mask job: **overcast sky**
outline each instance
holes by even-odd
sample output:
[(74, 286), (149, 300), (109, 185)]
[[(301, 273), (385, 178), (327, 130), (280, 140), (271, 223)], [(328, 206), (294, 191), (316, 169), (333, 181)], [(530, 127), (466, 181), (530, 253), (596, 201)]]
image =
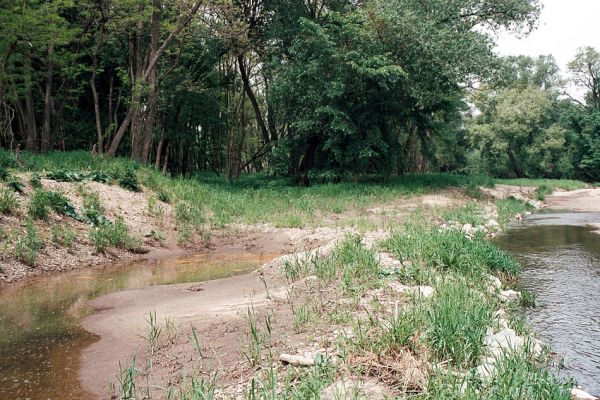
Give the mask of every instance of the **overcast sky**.
[(538, 28), (528, 36), (522, 39), (506, 34), (499, 35), (497, 51), (503, 55), (517, 55), (522, 54), (534, 56), (549, 54), (554, 55), (563, 72), (566, 71), (566, 64), (573, 59), (578, 47), (591, 46), (600, 50), (600, 0), (540, 0), (544, 7), (541, 14)]

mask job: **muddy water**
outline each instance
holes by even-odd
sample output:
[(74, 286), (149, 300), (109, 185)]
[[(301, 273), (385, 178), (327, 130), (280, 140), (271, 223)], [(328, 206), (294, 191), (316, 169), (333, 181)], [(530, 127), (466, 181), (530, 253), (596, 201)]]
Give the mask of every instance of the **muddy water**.
[(522, 223), (513, 227), (508, 233), (499, 239), (499, 244), (514, 254), (524, 266), (520, 281), (523, 286), (537, 295), (537, 307), (528, 311), (528, 317), (537, 333), (548, 343), (555, 352), (564, 357), (564, 374), (575, 378), (579, 384), (592, 393), (600, 395), (600, 235), (595, 233), (586, 224), (600, 224), (600, 214), (582, 213), (554, 213), (531, 216)]
[(63, 399), (90, 399), (89, 395), (82, 390), (78, 382), (79, 353), (98, 338), (79, 327), (79, 320), (90, 311), (86, 306), (88, 300), (108, 293), (125, 289), (140, 288), (154, 285), (204, 281), (247, 273), (274, 257), (249, 253), (234, 255), (214, 255), (204, 254), (188, 257), (139, 262), (116, 266), (91, 269), (21, 283), (0, 290), (0, 399), (30, 399), (34, 400)]

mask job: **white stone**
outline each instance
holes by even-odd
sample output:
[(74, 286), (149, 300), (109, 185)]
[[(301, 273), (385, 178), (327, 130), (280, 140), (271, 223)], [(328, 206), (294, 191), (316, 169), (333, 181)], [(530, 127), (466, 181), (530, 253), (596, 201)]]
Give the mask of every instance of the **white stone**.
[(519, 350), (523, 347), (525, 340), (521, 337), (516, 335), (515, 331), (511, 329), (505, 329), (493, 335), (486, 337), (484, 340), (484, 344), (488, 346), (490, 349), (513, 350)]
[(409, 294), (418, 295), (422, 297), (427, 298), (431, 297), (435, 292), (433, 288), (429, 286), (408, 286), (401, 284), (397, 282), (390, 282), (389, 287), (395, 291), (402, 294)]
[(485, 363), (477, 367), (477, 373), (483, 381), (487, 381), (489, 380), (495, 375), (496, 371), (496, 367), (494, 363)]
[(304, 356), (298, 355), (281, 354), (279, 357), (279, 360), (284, 363), (293, 365), (302, 366), (312, 366), (316, 363), (314, 357), (310, 358)]
[(351, 400), (355, 399), (368, 400), (382, 400), (393, 397), (391, 390), (374, 380), (368, 380), (363, 382), (356, 381), (352, 379), (341, 379), (331, 384), (331, 385), (324, 389), (320, 397), (325, 400)]
[(593, 396), (586, 392), (582, 390), (577, 388), (573, 388), (571, 391), (571, 399), (574, 400), (598, 400), (598, 398)]
[(468, 224), (464, 224), (461, 229), (461, 232), (467, 235), (472, 235), (474, 231), (474, 227), (471, 224), (467, 223)]
[(495, 276), (491, 275), (489, 277), (489, 281), (490, 285), (497, 289), (501, 289), (502, 288), (502, 284), (499, 278)]
[(520, 293), (513, 290), (506, 290), (500, 292), (499, 297), (502, 301), (507, 302), (515, 301), (519, 300), (521, 296)]
[(487, 223), (486, 222), (486, 227), (489, 229), (497, 229), (500, 227), (499, 223), (495, 220), (493, 219), (489, 219)]

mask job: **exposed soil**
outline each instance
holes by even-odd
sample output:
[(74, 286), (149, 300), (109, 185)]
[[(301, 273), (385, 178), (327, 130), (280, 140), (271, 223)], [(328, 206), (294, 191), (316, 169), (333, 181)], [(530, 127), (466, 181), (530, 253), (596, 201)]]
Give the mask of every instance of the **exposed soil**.
[(600, 189), (582, 189), (578, 190), (565, 192), (556, 192), (546, 198), (546, 208), (553, 210), (569, 210), (575, 212), (600, 212)]

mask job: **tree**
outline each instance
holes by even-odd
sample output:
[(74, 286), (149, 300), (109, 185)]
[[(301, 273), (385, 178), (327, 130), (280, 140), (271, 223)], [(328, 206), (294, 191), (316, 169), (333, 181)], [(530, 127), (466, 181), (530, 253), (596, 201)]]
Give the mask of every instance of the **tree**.
[(567, 65), (572, 75), (571, 79), (573, 83), (587, 91), (585, 95), (586, 105), (590, 108), (600, 110), (600, 53), (592, 47), (586, 47), (578, 50), (574, 60)]
[(515, 88), (503, 89), (489, 99), (494, 103), (490, 106), (479, 106), (487, 112), (476, 117), (469, 127), (469, 134), (471, 146), (478, 151), (487, 171), (497, 176), (520, 178), (530, 176), (560, 177), (564, 172), (564, 163), (568, 162), (568, 152), (564, 152), (566, 141), (566, 131), (557, 124), (556, 113), (553, 113), (554, 101), (551, 94), (530, 86), (525, 88)]

